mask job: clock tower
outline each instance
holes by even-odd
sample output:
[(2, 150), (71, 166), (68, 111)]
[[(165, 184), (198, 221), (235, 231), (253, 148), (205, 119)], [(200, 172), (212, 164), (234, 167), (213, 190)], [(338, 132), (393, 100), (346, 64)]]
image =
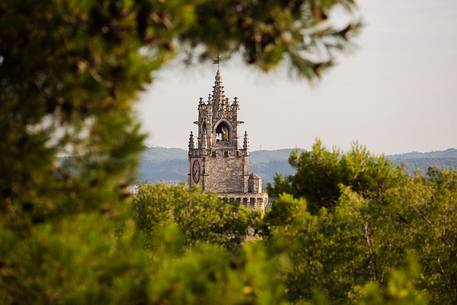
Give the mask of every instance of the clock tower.
[(189, 175), (188, 180), (189, 186), (198, 185), (203, 191), (216, 193), (221, 197), (228, 199), (236, 200), (249, 207), (264, 210), (268, 200), (267, 194), (262, 192), (261, 178), (249, 172), (249, 152), (247, 131), (244, 135), (241, 146), (239, 142), (239, 126), (244, 123), (238, 120), (239, 102), (236, 96), (231, 103), (224, 93), (224, 89), (218, 65), (212, 92), (205, 101), (200, 97), (198, 104), (198, 120), (194, 122), (197, 126), (198, 134), (196, 139), (191, 131), (189, 141)]

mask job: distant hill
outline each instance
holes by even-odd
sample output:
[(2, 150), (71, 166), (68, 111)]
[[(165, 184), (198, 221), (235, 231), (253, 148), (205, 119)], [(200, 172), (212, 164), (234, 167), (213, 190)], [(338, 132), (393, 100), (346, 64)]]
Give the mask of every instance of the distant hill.
[(159, 162), (175, 160), (187, 160), (187, 151), (183, 149), (177, 148), (151, 147), (153, 148), (147, 148), (144, 152), (142, 158), (142, 160), (146, 160), (155, 162)]
[(457, 157), (457, 149), (453, 148), (451, 148), (446, 150), (440, 151), (435, 151), (422, 153), (420, 152), (412, 152), (401, 154), (392, 155), (388, 156), (389, 159), (394, 160), (403, 160), (424, 159), (456, 159)]
[(424, 152), (426, 153), (416, 152), (411, 152), (403, 154), (399, 154), (387, 156), (387, 158), (395, 164), (400, 165), (405, 165), (407, 172), (412, 172), (417, 169), (425, 171), (430, 167), (447, 168), (457, 168), (457, 149), (452, 148), (446, 150), (440, 151)]
[[(144, 183), (150, 183), (162, 181), (172, 182), (183, 181), (187, 181), (188, 164), (187, 157), (187, 151), (179, 148), (173, 148), (153, 147), (145, 150), (141, 161), (139, 182)], [(431, 166), (443, 168), (457, 168), (457, 149), (452, 148), (442, 151), (436, 151), (423, 153), (415, 152), (385, 156), (396, 165), (404, 165), (409, 173), (418, 168), (425, 171)], [(271, 182), (276, 173), (280, 173), (284, 175), (290, 175), (294, 173), (294, 169), (288, 164), (288, 160), (289, 154), (295, 149), (281, 149), (277, 150), (261, 150), (251, 152), (250, 165), (251, 171), (262, 177), (264, 183)]]
[(287, 161), (291, 152), (295, 150), (293, 149), (281, 149), (277, 150), (260, 150), (251, 152), (250, 161), (251, 165), (255, 165), (265, 163), (276, 161)]

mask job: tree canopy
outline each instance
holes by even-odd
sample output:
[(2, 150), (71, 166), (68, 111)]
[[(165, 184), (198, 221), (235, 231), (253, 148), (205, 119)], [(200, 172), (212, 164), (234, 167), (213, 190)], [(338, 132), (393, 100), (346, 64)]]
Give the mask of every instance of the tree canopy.
[(187, 186), (183, 185), (172, 187), (166, 185), (159, 184), (141, 186), (138, 194), (133, 201), (136, 221), (140, 230), (146, 234), (153, 236), (161, 231), (163, 227), (173, 224), (178, 227), (185, 238), (185, 243), (190, 245), (200, 242), (212, 243), (229, 248), (238, 248), (248, 233), (248, 228), (253, 227), (258, 223), (261, 215), (258, 211), (251, 210), (235, 202), (223, 202), (214, 194), (201, 193), (197, 188), (187, 189)]
[(392, 164), (382, 156), (374, 156), (364, 147), (355, 143), (350, 151), (345, 153), (336, 148), (329, 150), (323, 145), (321, 141), (317, 140), (310, 151), (302, 151), (297, 150), (291, 153), (289, 160), (290, 165), (296, 169), (296, 174), (286, 177), (278, 175), (274, 178), (274, 183), (267, 186), (269, 194), (275, 197), (282, 193), (288, 193), (298, 198), (305, 197), (310, 205), (310, 210), (316, 212), (321, 207), (331, 207), (335, 205), (342, 193), (342, 186), (346, 186), (366, 197), (375, 198), (383, 196), (385, 190), (400, 183), (406, 177), (401, 168), (392, 166)]
[[(281, 193), (264, 219), (264, 236), (271, 252), (286, 251), (294, 266), (285, 276), (288, 298), (294, 302), (311, 298), (316, 290), (323, 291), (336, 304), (346, 304), (359, 293), (359, 288), (368, 282), (374, 282), (389, 288), (388, 279), (393, 268), (401, 268), (411, 250), (417, 254), (417, 262), (423, 267), (414, 283), (430, 297), (430, 304), (454, 304), (457, 299), (456, 280), (457, 270), (455, 262), (457, 246), (457, 221), (457, 172), (453, 170), (440, 170), (431, 168), (426, 174), (418, 172), (410, 177), (401, 167), (395, 167), (383, 158), (372, 155), (365, 149), (356, 144), (349, 152), (343, 153), (338, 150), (329, 151), (318, 140), (311, 151), (291, 153), (290, 162), (297, 170), (296, 174), (288, 177), (277, 177), (274, 184), (269, 187), (272, 195)], [(311, 205), (312, 209), (306, 210), (307, 205)]]

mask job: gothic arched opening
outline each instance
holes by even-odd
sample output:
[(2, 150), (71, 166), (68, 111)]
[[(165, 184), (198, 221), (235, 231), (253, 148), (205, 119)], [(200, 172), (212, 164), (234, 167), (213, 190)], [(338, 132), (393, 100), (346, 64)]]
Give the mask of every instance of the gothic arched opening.
[(227, 122), (223, 121), (219, 123), (216, 128), (216, 143), (227, 142), (229, 141), (230, 137), (230, 128)]

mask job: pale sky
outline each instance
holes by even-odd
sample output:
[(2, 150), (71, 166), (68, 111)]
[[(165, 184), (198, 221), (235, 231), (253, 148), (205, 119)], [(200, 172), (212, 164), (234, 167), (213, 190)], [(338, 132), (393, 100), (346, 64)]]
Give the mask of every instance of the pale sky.
[[(389, 154), (413, 151), (429, 151), (457, 147), (457, 0), (360, 0), (359, 4), (366, 25), (356, 40), (357, 50), (340, 57), (338, 65), (327, 73), (317, 85), (310, 86), (305, 80), (292, 79), (281, 70), (266, 75), (245, 66), (236, 58), (221, 64), (221, 73), (226, 95), (231, 101), (236, 95), (240, 102), (240, 117), (245, 123), (241, 128), (248, 131), (252, 149), (309, 148), (318, 136), (326, 145), (348, 149), (354, 140), (367, 146), (372, 152)], [(213, 86), (216, 67), (210, 64), (187, 68), (179, 63), (172, 63), (160, 71), (150, 89), (142, 95), (137, 107), (145, 131), (149, 133), (146, 145), (187, 148), (189, 130), (196, 131), (197, 107), (199, 97), (207, 97)]]

